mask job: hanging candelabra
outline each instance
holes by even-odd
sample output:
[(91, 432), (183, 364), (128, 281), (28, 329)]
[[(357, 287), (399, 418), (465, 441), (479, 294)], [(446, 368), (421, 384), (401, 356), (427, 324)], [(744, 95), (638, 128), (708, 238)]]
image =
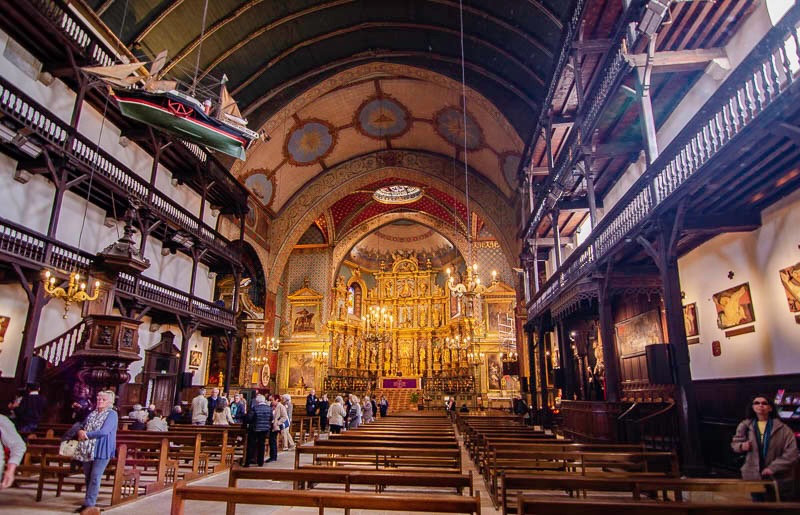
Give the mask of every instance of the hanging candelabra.
[(67, 289), (60, 286), (56, 286), (56, 279), (50, 271), (45, 270), (44, 286), (45, 292), (51, 297), (63, 299), (65, 303), (64, 314), (62, 318), (66, 319), (70, 304), (87, 301), (94, 301), (99, 297), (100, 291), (100, 281), (95, 281), (94, 286), (94, 292), (86, 292), (86, 283), (81, 281), (81, 276), (76, 272), (70, 273)]

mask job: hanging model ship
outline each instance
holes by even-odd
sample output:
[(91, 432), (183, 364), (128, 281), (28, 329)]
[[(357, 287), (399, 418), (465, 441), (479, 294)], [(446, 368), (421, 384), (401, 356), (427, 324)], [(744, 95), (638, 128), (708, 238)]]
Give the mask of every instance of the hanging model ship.
[(202, 103), (192, 95), (178, 90), (178, 82), (171, 80), (158, 80), (157, 75), (165, 63), (167, 54), (164, 50), (154, 60), (149, 71), (141, 76), (142, 62), (101, 67), (85, 67), (84, 71), (98, 77), (111, 85), (111, 90), (123, 115), (154, 127), (181, 138), (245, 161), (247, 147), (260, 135), (247, 128), (247, 120), (243, 118), (234, 100), (225, 87), (226, 77), (222, 82), (218, 100), (216, 106), (210, 99)]

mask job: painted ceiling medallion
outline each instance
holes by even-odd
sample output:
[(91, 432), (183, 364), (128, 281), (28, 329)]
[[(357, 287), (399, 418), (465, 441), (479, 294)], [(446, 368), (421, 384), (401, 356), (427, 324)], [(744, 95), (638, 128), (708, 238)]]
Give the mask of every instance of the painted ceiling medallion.
[(330, 125), (321, 120), (306, 120), (292, 130), (289, 135), (285, 148), (287, 156), (292, 164), (300, 166), (314, 164), (327, 155), (333, 148), (335, 141), (333, 129)]
[(420, 199), (424, 193), (421, 187), (399, 184), (397, 185), (385, 186), (376, 190), (372, 197), (378, 202), (385, 204), (407, 204), (412, 203)]
[[(461, 109), (453, 106), (448, 106), (436, 113), (434, 120), (434, 125), (438, 134), (451, 144), (460, 148), (464, 148), (464, 115)], [(483, 136), (481, 128), (472, 116), (467, 113), (466, 118), (467, 135), (466, 142), (466, 146), (468, 150), (477, 150), (483, 146)]]
[(245, 185), (263, 205), (268, 206), (272, 198), (274, 190), (274, 185), (271, 179), (262, 173), (256, 173), (249, 176), (245, 179)]
[(407, 109), (394, 99), (383, 97), (371, 97), (358, 110), (356, 116), (356, 126), (361, 133), (369, 137), (380, 139), (399, 136), (405, 133), (409, 128), (410, 115)]

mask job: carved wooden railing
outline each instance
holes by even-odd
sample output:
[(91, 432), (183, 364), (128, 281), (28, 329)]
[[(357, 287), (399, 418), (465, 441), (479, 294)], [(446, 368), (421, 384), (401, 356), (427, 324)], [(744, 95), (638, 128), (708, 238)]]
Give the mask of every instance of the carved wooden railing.
[(84, 319), (76, 325), (50, 341), (35, 348), (34, 355), (39, 356), (43, 358), (54, 366), (59, 366), (72, 356), (77, 348), (79, 348), (79, 342), (87, 335), (86, 330), (88, 326)]
[(82, 20), (69, 9), (64, 1), (54, 0), (30, 0), (32, 4), (40, 14), (46, 18), (65, 35), (93, 62), (100, 66), (108, 66), (116, 63), (115, 52), (107, 47)]
[[(64, 0), (17, 0), (21, 10), (26, 3), (45, 20), (40, 25), (45, 33), (60, 31), (73, 45), (73, 51), (80, 65), (106, 66), (117, 62), (115, 55), (122, 52), (129, 56), (128, 50), (120, 47), (119, 52), (109, 46), (107, 41), (98, 36), (69, 6), (69, 2)], [(209, 166), (215, 180), (221, 183), (237, 197), (238, 202), (246, 202), (247, 193), (222, 164), (200, 146), (179, 139), (188, 152), (175, 151), (181, 158), (178, 162), (185, 161), (187, 169), (194, 169), (194, 159)]]
[(737, 139), (766, 112), (782, 109), (777, 101), (785, 99), (798, 74), (800, 58), (800, 7), (796, 6), (789, 10), (782, 20), (765, 36), (646, 171), (604, 217), (584, 243), (578, 247), (546, 283), (528, 307), (528, 319), (539, 315), (561, 291), (573, 284), (607, 257), (610, 251), (636, 231), (657, 211), (682, 193), (684, 185), (700, 173), (711, 169), (710, 162), (716, 156), (735, 147)]
[(239, 255), (230, 246), (230, 241), (203, 223), (195, 216), (165, 194), (153, 188), (144, 180), (84, 136), (76, 132), (67, 124), (3, 78), (0, 78), (0, 113), (15, 121), (49, 144), (53, 148), (62, 153), (76, 166), (88, 173), (93, 171), (126, 193), (129, 197), (136, 198), (141, 205), (150, 207), (155, 215), (188, 232), (205, 244), (215, 253), (235, 262), (239, 261)]
[[(0, 219), (0, 253), (5, 261), (20, 263), (31, 269), (51, 268), (62, 270), (76, 271), (87, 276), (93, 263), (93, 256), (83, 251), (62, 244), (4, 219)], [(172, 312), (194, 316), (215, 326), (231, 328), (235, 326), (234, 314), (223, 306), (189, 295), (177, 289), (149, 279), (121, 273), (117, 280), (116, 287), (118, 291), (136, 296), (140, 302)]]
[(174, 312), (178, 312), (197, 317), (231, 328), (235, 327), (235, 321), (234, 314), (223, 306), (187, 294), (162, 283), (143, 277), (123, 273), (118, 276), (117, 285), (118, 291), (133, 295), (141, 302), (155, 304)]
[[(562, 189), (572, 175), (575, 164), (583, 155), (581, 145), (586, 145), (585, 136), (592, 134), (604, 110), (616, 93), (630, 69), (625, 57), (626, 48), (633, 48), (635, 43), (627, 31), (629, 23), (636, 21), (640, 11), (636, 2), (632, 2), (617, 22), (615, 32), (612, 38), (613, 45), (606, 54), (602, 64), (597, 68), (604, 71), (585, 89), (592, 94), (587, 97), (583, 103), (578, 124), (569, 133), (553, 165), (555, 171), (548, 179), (545, 187), (539, 191), (534, 202), (536, 206), (526, 225), (528, 232), (535, 230), (551, 207), (547, 201), (547, 197), (553, 183), (558, 183)], [(578, 137), (579, 131), (585, 141)]]

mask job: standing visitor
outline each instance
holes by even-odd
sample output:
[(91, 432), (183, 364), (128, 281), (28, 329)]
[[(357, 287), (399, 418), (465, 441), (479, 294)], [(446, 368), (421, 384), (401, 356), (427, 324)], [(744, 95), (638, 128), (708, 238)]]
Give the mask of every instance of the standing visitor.
[(230, 408), (225, 397), (220, 397), (213, 414), (212, 424), (219, 426), (227, 426), (234, 423), (234, 419), (232, 417)]
[(388, 401), (384, 395), (382, 395), (380, 401), (379, 405), (379, 409), (380, 417), (386, 417), (388, 412), (389, 405)]
[(97, 394), (95, 410), (90, 413), (77, 435), (79, 443), (73, 459), (83, 463), (86, 491), (84, 501), (77, 511), (79, 512), (87, 508), (95, 506), (99, 491), (101, 478), (110, 460), (115, 457), (118, 416), (113, 408), (115, 393), (109, 390), (104, 390)]
[(40, 395), (40, 388), (37, 382), (28, 385), (26, 395), (20, 399), (19, 404), (14, 410), (17, 428), (19, 432), (27, 433), (36, 431), (42, 416), (47, 408), (47, 399), (42, 395)]
[(3, 415), (0, 415), (0, 439), (3, 447), (9, 449), (9, 455), (8, 462), (4, 464), (6, 455), (5, 452), (0, 453), (0, 473), (2, 473), (2, 480), (0, 483), (0, 489), (4, 489), (10, 487), (14, 482), (16, 468), (21, 462), (26, 451), (26, 446), (24, 441), (19, 434), (10, 419)]
[(359, 398), (355, 394), (350, 394), (350, 401), (351, 405), (350, 409), (348, 413), (348, 429), (353, 429), (358, 428), (361, 423), (362, 417), (362, 410)]
[(217, 388), (213, 388), (211, 396), (207, 400), (207, 417), (206, 424), (210, 425), (213, 424), (213, 416), (218, 403), (220, 402), (220, 390)]
[(271, 429), (273, 416), (272, 409), (262, 394), (255, 396), (253, 407), (247, 414), (247, 429), (248, 433), (247, 442), (247, 451), (244, 460), (244, 467), (248, 467), (252, 462), (262, 467), (264, 463), (265, 445), (268, 433)]
[(231, 414), (235, 424), (243, 424), (246, 414), (246, 403), (240, 394), (236, 393), (233, 398), (233, 402), (230, 406)]
[(322, 431), (326, 431), (328, 424), (328, 417), (327, 417), (330, 406), (330, 403), (328, 399), (327, 394), (323, 394), (318, 404), (319, 409), (320, 429)]
[(292, 436), (291, 426), (293, 410), (293, 405), (291, 401), (291, 396), (288, 394), (283, 394), (281, 398), (283, 406), (286, 410), (288, 420), (285, 426), (282, 430), (282, 436), (284, 440), (284, 444), (288, 445), (288, 449), (292, 449), (296, 446)]
[(328, 413), (328, 421), (331, 433), (336, 434), (340, 434), (345, 420), (346, 413), (343, 404), (343, 400), (341, 396), (337, 396), (334, 402), (330, 407)]
[(202, 387), (199, 391), (197, 396), (192, 399), (192, 425), (206, 425), (208, 414), (208, 401), (205, 396), (206, 390)]
[(307, 416), (314, 416), (317, 410), (317, 404), (318, 400), (315, 394), (315, 390), (312, 389), (306, 399), (306, 405), (305, 407)]
[(790, 499), (794, 495), (792, 474), (794, 465), (798, 460), (798, 449), (793, 431), (779, 420), (772, 401), (767, 395), (756, 395), (746, 409), (746, 417), (737, 427), (731, 446), (735, 453), (746, 453), (744, 465), (740, 468), (743, 480), (756, 480), (773, 479), (777, 481), (781, 499)]

